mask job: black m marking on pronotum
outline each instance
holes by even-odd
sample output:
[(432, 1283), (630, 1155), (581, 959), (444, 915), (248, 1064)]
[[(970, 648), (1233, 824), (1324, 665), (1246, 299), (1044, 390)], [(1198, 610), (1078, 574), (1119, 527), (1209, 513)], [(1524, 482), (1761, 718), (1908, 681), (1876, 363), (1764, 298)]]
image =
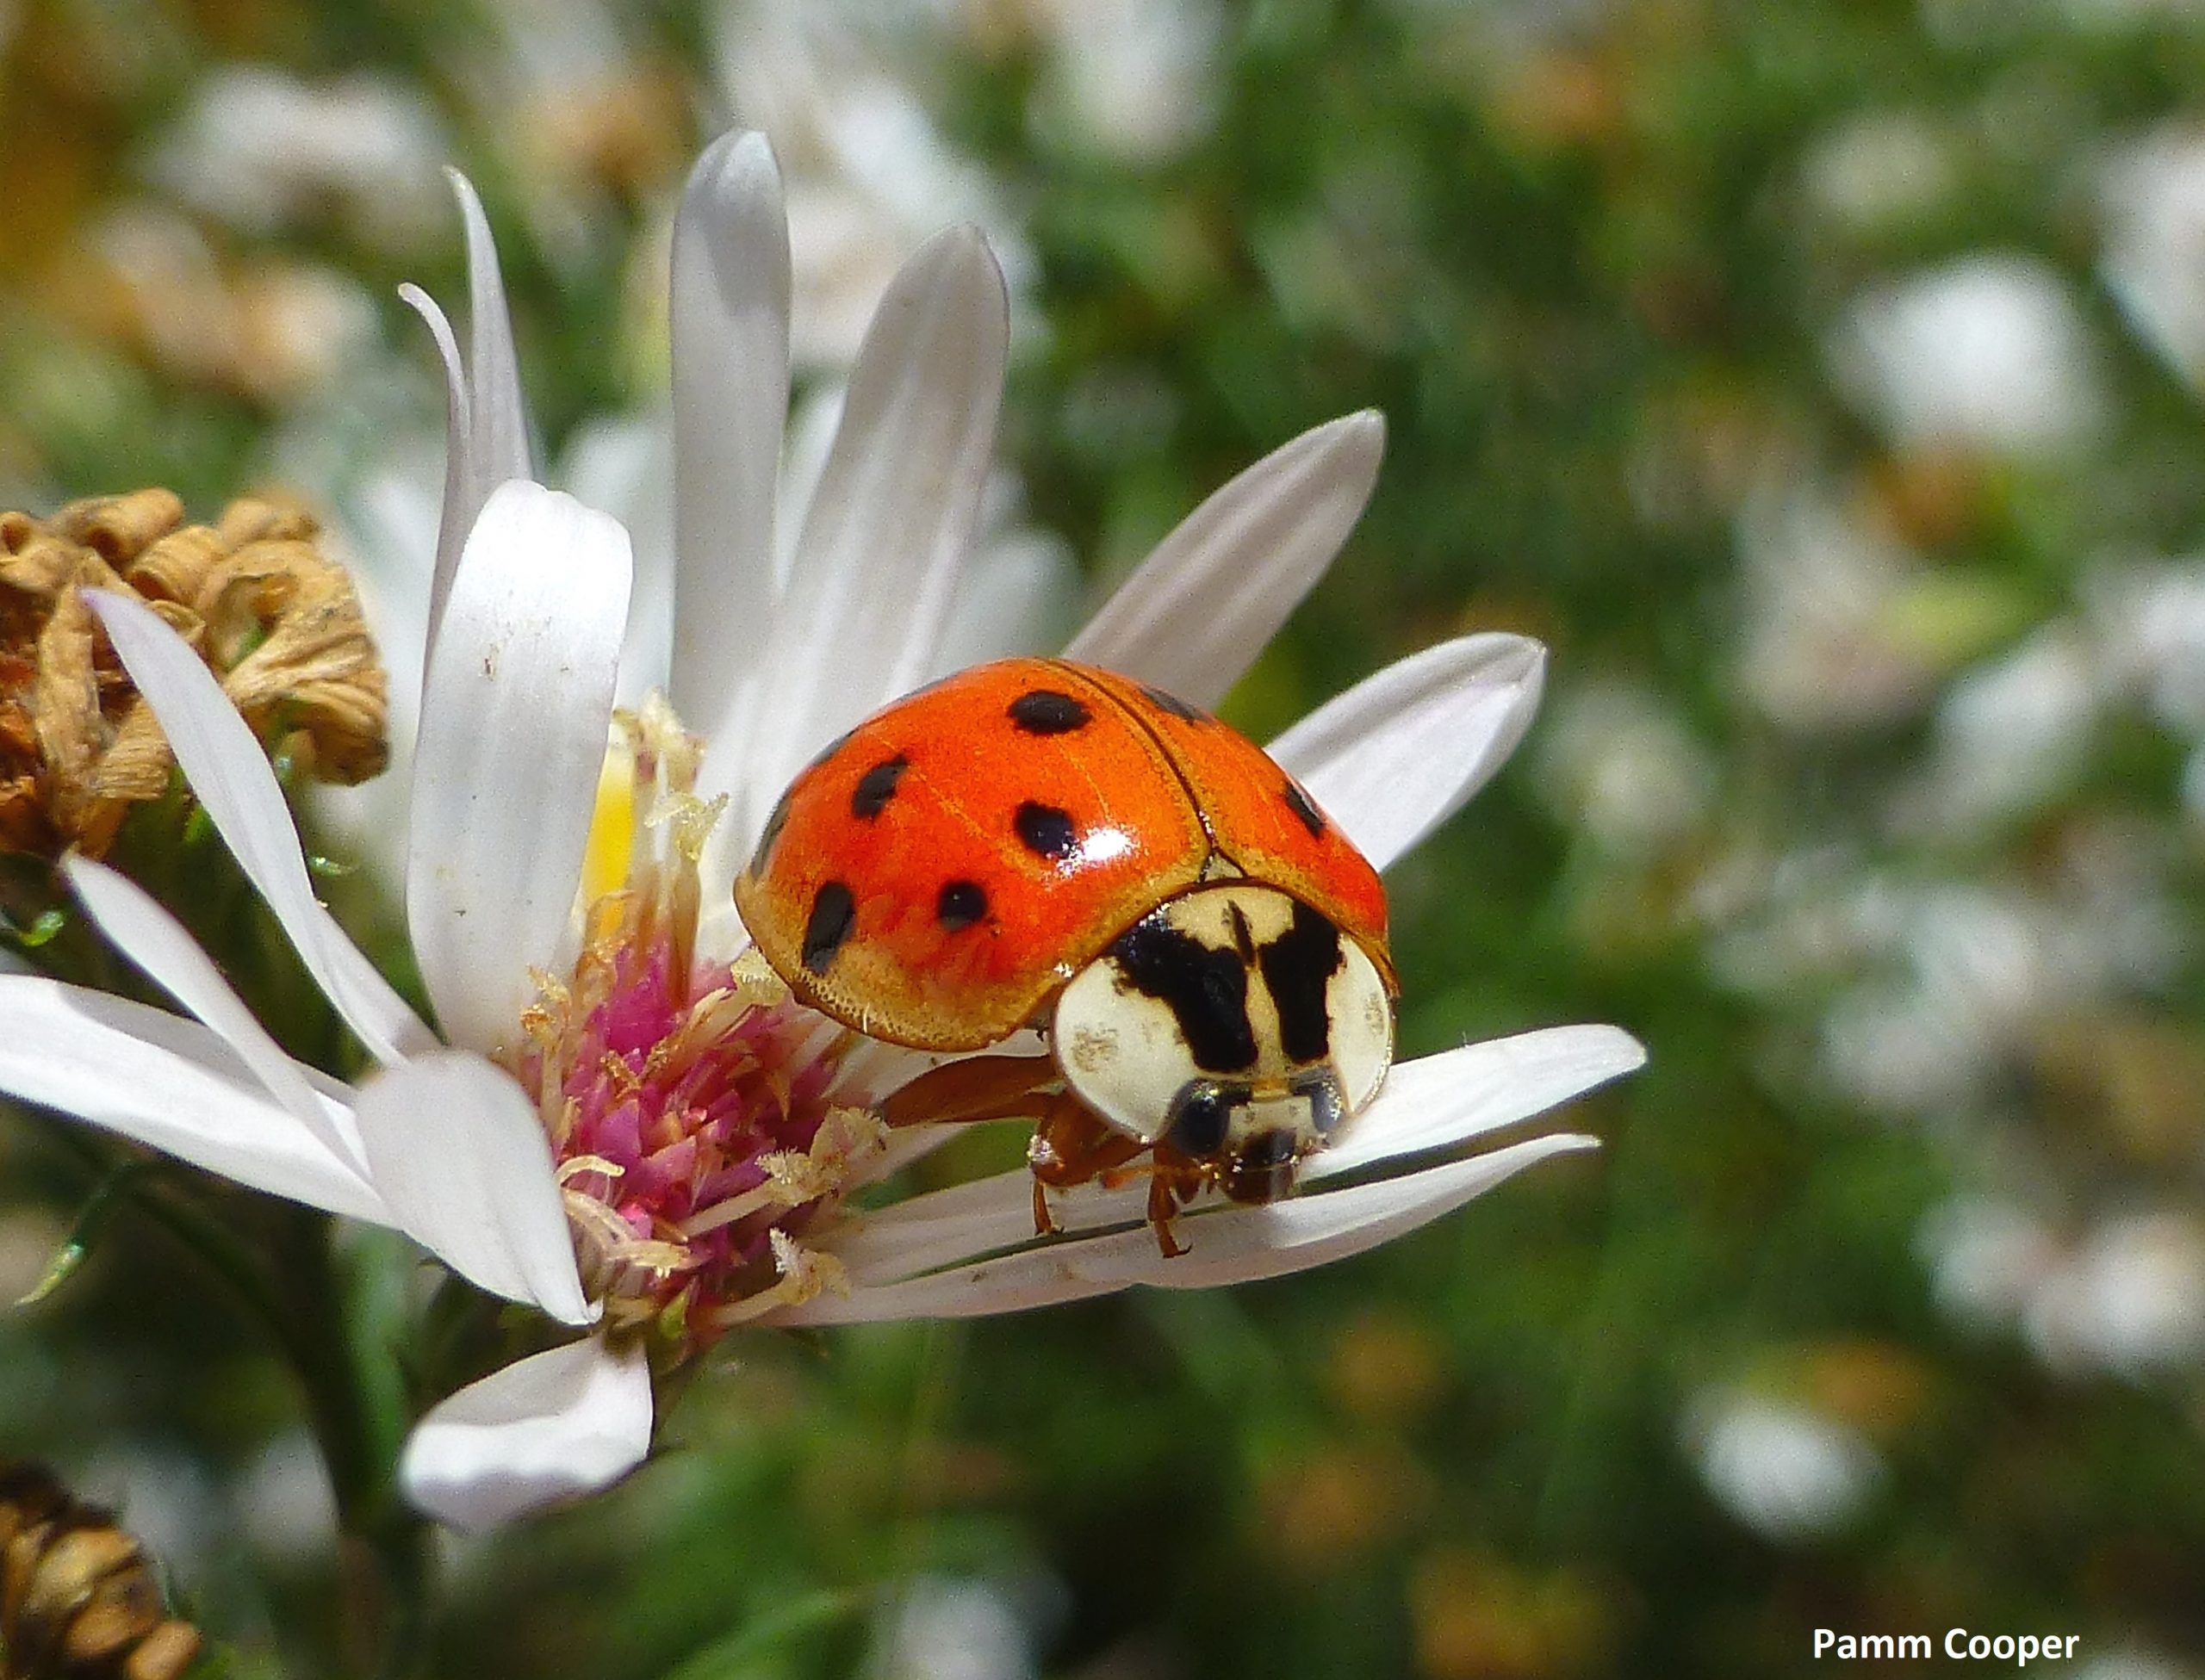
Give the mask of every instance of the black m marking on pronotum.
[(1110, 951), (1134, 989), (1170, 1007), (1196, 1066), (1213, 1073), (1241, 1071), (1255, 1066), (1258, 1052), (1247, 1009), (1247, 970), (1236, 951), (1213, 948), (1169, 926), (1160, 913), (1152, 913), (1118, 939)]
[(1345, 958), (1339, 930), (1329, 919), (1296, 901), (1290, 928), (1259, 949), (1257, 964), (1275, 1004), (1280, 1024), (1282, 1048), (1291, 1060), (1302, 1063), (1316, 1063), (1329, 1055), (1329, 1016), (1326, 1002), (1328, 983)]

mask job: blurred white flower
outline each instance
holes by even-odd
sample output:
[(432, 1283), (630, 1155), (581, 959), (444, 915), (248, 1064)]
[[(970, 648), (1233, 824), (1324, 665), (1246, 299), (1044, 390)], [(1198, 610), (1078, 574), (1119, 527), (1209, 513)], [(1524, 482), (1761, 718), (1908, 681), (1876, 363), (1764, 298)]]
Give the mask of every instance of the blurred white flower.
[(2114, 695), (2099, 647), (2078, 623), (2060, 619), (1997, 659), (1969, 670), (1947, 689), (1935, 714), (1932, 742), (1925, 761), (1898, 797), (1898, 823), (1911, 831), (1965, 835), (2034, 809), (2067, 790), (2089, 764), (2099, 722)]
[(1774, 1541), (1792, 1541), (1836, 1531), (1854, 1518), (1884, 1479), (1885, 1466), (1872, 1444), (1856, 1430), (1804, 1405), (1741, 1392), (1707, 1395), (1698, 1404), (1688, 1433), (1694, 1439), (1700, 1475), (1712, 1497), (1738, 1520)]
[(326, 1464), (313, 1438), (303, 1430), (293, 1429), (270, 1440), (231, 1483), (228, 1496), (233, 1525), (264, 1558), (289, 1570), (326, 1557), (335, 1548), (339, 1515)]
[(138, 203), (110, 210), (94, 231), (94, 249), (117, 282), (130, 307), (129, 326), (151, 355), (184, 378), (274, 404), (288, 403), (332, 382), (376, 341), (376, 308), (363, 287), (332, 270), (309, 263), (276, 259), (239, 267), (226, 264), (188, 218), (171, 209)]
[(849, 366), (874, 303), (909, 249), (952, 222), (970, 222), (984, 232), (1011, 291), (1015, 329), (1028, 331), (1022, 304), (1031, 265), (1019, 221), (984, 168), (957, 154), (938, 133), (917, 93), (894, 76), (866, 30), (878, 15), (846, 0), (725, 0), (716, 14), (715, 58), (735, 117), (772, 137), (785, 177), (793, 284), (790, 354), (796, 369), (840, 370)]
[(2016, 1203), (1971, 1195), (1953, 1200), (1934, 1211), (1923, 1224), (1916, 1246), (1930, 1272), (1933, 1289), (1940, 1305), (1961, 1323), (1989, 1330), (2018, 1324), (2059, 1260), (2058, 1239), (2042, 1222)]
[(445, 57), (450, 82), (470, 106), (475, 131), (506, 153), (506, 181), (531, 229), (538, 255), (556, 267), (581, 272), (624, 215), (621, 204), (656, 192), (678, 174), (688, 141), (680, 85), (656, 55), (651, 21), (643, 9), (611, 0), (488, 0), (473, 13), (483, 26)]
[(1840, 380), (1896, 441), (1906, 445), (1969, 444), (2028, 457), (2055, 456), (2071, 450), (2097, 432), (2108, 410), (2096, 351), (2064, 280), (2047, 261), (2023, 253), (1986, 251), (1867, 291), (1854, 301), (1829, 341), (1829, 354)]
[(1044, 131), (1124, 164), (1153, 164), (1174, 157), (1206, 134), (1216, 118), (1218, 62), (1224, 21), (1210, 0), (1022, 0), (1021, 10), (1044, 45), (1045, 62), (1034, 119)]
[(1925, 1221), (1918, 1243), (1940, 1304), (1959, 1321), (1983, 1329), (2019, 1329), (2047, 1367), (2071, 1375), (2102, 1372), (2133, 1378), (2196, 1365), (2205, 1355), (2205, 1227), (2189, 1213), (2170, 1211), (2114, 1216), (2071, 1240), (2015, 1202), (1969, 1195), (1948, 1203)]
[(2191, 559), (2101, 565), (2084, 579), (2084, 589), (2090, 622), (2104, 645), (2106, 660), (2124, 685), (2134, 687), (2147, 709), (2165, 726), (2192, 738), (2205, 738), (2205, 561)]
[(1984, 881), (1910, 882), (1871, 878), (1848, 906), (1860, 939), (1860, 973), (1825, 1012), (1822, 1046), (1825, 1064), (1837, 1084), (1871, 1107), (1889, 1113), (1928, 1116), (1968, 1104), (1997, 1069), (2028, 1050), (2033, 1027), (2046, 1017), (2126, 988), (2165, 983), (2183, 946), (2167, 906), (2122, 868), (2097, 881), (2079, 871), (2059, 881), (2057, 895)]
[(2099, 266), (2105, 282), (2138, 334), (2192, 384), (2205, 384), (2205, 129), (2172, 123), (2152, 131), (2116, 151), (2101, 171), (2099, 187), (2105, 238)]
[(1912, 710), (1931, 691), (1938, 673), (1929, 650), (1910, 633), (1906, 604), (1916, 568), (1910, 554), (1823, 494), (1788, 487), (1749, 497), (1737, 521), (1737, 543), (1743, 566), (1747, 623), (1738, 677), (1749, 697), (1775, 722), (1800, 731), (1855, 728), (1891, 721)]
[(1543, 785), (1550, 803), (1610, 851), (1626, 856), (1645, 857), (1686, 836), (1705, 819), (1715, 794), (1718, 771), (1711, 753), (1663, 697), (1649, 689), (1622, 682), (1596, 680), (1566, 692), (1556, 704), (1540, 752)]
[(414, 249), (436, 234), (444, 212), (440, 163), (449, 150), (435, 115), (421, 92), (389, 78), (360, 71), (315, 84), (262, 64), (218, 66), (197, 85), (189, 105), (158, 142), (148, 167), (153, 178), (182, 201), (248, 232), (263, 235), (303, 227), (319, 216), (335, 213), (347, 230), (372, 245), (395, 250)]
[(2205, 1227), (2189, 1214), (2170, 1211), (2120, 1216), (2099, 1225), (2043, 1280), (2029, 1304), (2025, 1326), (2031, 1343), (2048, 1366), (2061, 1371), (2103, 1370), (2134, 1378), (2172, 1367), (2193, 1367), (2205, 1353)]
[(1817, 139), (1801, 162), (1802, 183), (1811, 203), (1822, 216), (1858, 235), (1867, 235), (1930, 215), (1947, 199), (1959, 183), (1958, 161), (1953, 139), (1929, 113), (1900, 109), (1866, 113), (1854, 117)]
[(1015, 1601), (999, 1587), (984, 1581), (927, 1575), (904, 1584), (893, 1603), (891, 1618), (875, 1671), (887, 1680), (1028, 1680), (1037, 1672), (1028, 1630)]

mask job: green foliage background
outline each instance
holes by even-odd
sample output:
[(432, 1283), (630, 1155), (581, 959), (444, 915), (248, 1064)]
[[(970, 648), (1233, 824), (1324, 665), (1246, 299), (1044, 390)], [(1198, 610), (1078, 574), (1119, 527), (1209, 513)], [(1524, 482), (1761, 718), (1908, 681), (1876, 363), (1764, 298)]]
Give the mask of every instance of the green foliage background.
[[(1653, 1), (1569, 9), (1269, 0), (1221, 14), (1212, 121), (1175, 155), (1129, 164), (1046, 121), (1047, 38), (1004, 4), (990, 27), (883, 26), (876, 46), (1022, 214), (1034, 265), (1002, 442), (1036, 522), (1062, 534), (1099, 586), (1242, 465), (1334, 413), (1376, 406), (1389, 424), (1386, 473), (1349, 549), (1228, 708), (1259, 738), (1388, 660), (1467, 628), (1522, 629), (1551, 646), (1550, 710), (1618, 683), (1698, 747), (1708, 778), (1687, 817), (1637, 846), (1600, 834), (1543, 725), (1511, 770), (1394, 877), (1407, 1053), (1565, 1020), (1618, 1021), (1649, 1045), (1648, 1070), (1568, 1117), (1606, 1140), (1363, 1261), (1229, 1294), (1125, 1298), (1011, 1320), (754, 1339), (699, 1379), (669, 1423), (676, 1447), (615, 1494), (454, 1556), (434, 1645), (438, 1674), (720, 1677), (935, 1671), (891, 1652), (898, 1615), (947, 1578), (992, 1583), (1026, 1618), (1034, 1671), (1053, 1676), (1780, 1674), (1807, 1671), (1811, 1630), (2074, 1632), (2107, 1677), (2205, 1666), (2200, 1344), (2146, 1369), (2053, 1369), (2014, 1324), (1968, 1324), (1937, 1304), (1923, 1233), (1956, 1193), (2021, 1196), (2064, 1241), (2123, 1211), (2201, 1218), (2201, 817), (2181, 806), (2184, 742), (2137, 706), (2114, 707), (2081, 773), (1960, 834), (1910, 831), (1894, 794), (1935, 763), (1937, 697), (2077, 611), (2088, 568), (2106, 553), (2181, 554), (2205, 524), (2205, 408), (2124, 318), (2103, 282), (2092, 160), (2115, 140), (2205, 108), (2205, 25), (2184, 6)], [(624, 10), (625, 141), (574, 153), (550, 187), (584, 207), (561, 241), (529, 218), (531, 113), (486, 112), (463, 69), (501, 49), (467, 7), (33, 0), (1, 48), (0, 177), (16, 201), (0, 255), (0, 467), (19, 505), (166, 481), (203, 512), (271, 472), (271, 438), (309, 408), (340, 438), (441, 412), (426, 345), (391, 294), (401, 278), (462, 295), (456, 225), (396, 251), (313, 209), (261, 234), (205, 225), (226, 263), (325, 263), (366, 286), (378, 311), (376, 376), (275, 394), (166, 362), (97, 306), (84, 233), (114, 202), (147, 195), (146, 148), (218, 63), (272, 62), (313, 81), (371, 67), (419, 90), (497, 223), (537, 418), (554, 449), (589, 417), (648, 406), (662, 374), (643, 236), (727, 110), (709, 71), (713, 18), (675, 3)], [(174, 1565), (227, 1674), (335, 1672), (358, 1560), (253, 1540), (237, 1481), (302, 1415), (284, 1367), (192, 1258), (125, 1206), (63, 1289), (0, 1319), (0, 1444), (135, 1487), (166, 1481), (184, 1518)], [(1831, 1078), (1817, 1048), (1873, 954), (1756, 983), (1722, 953), (1773, 914), (1786, 859), (1848, 879), (2055, 892), (2072, 844), (2109, 826), (2138, 837), (2178, 936), (2157, 977), (2029, 1007), (1966, 1095), (1895, 1119)], [(2064, 280), (2090, 335), (2109, 412), (2084, 444), (2047, 456), (1890, 437), (1835, 380), (1829, 344), (1863, 287), (1979, 250), (2034, 252)], [(1902, 637), (1922, 678), (1911, 702), (1856, 721), (1835, 668), (1829, 718), (1774, 718), (1741, 675), (1761, 615), (1740, 533), (1768, 493), (1814, 486), (1909, 553)], [(1843, 1518), (1811, 1532), (1757, 1529), (1711, 1494), (1699, 1460), (1711, 1411), (1744, 1394), (1803, 1409), (1848, 1435), (1878, 1466)], [(100, 1169), (55, 1122), (21, 1116), (0, 1137), (10, 1276), (37, 1269)], [(1812, 160), (1848, 125), (1896, 113), (1935, 138), (1941, 185), (1850, 221), (1817, 206)], [(283, 1243), (292, 1216), (257, 1208), (252, 1230)], [(944, 1170), (1016, 1152), (987, 1138)]]

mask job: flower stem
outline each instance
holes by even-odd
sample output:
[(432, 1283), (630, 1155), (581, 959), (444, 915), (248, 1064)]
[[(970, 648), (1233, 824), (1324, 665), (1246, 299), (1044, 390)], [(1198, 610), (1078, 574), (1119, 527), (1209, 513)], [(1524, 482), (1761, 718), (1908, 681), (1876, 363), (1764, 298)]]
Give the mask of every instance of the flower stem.
[[(364, 1544), (378, 1567), (380, 1592), (375, 1596), (378, 1624), (359, 1647), (382, 1652), (374, 1671), (382, 1680), (400, 1680), (419, 1672), (426, 1658), (432, 1559), (426, 1523), (398, 1496), (394, 1472), (407, 1422), (402, 1406), (388, 1403), (391, 1388), (378, 1365), (389, 1360), (388, 1351), (355, 1343), (347, 1329), (358, 1320), (339, 1259), (332, 1249), (333, 1220), (301, 1211), (292, 1218), (283, 1244), (283, 1271), (293, 1304), (284, 1343), (305, 1392), (311, 1423), (327, 1468), (342, 1528)], [(380, 1324), (372, 1312), (363, 1330)]]
[(171, 1235), (191, 1250), (230, 1286), (276, 1342), (300, 1381), (309, 1423), (327, 1470), (342, 1530), (359, 1541), (376, 1561), (381, 1590), (370, 1598), (375, 1625), (359, 1630), (354, 1648), (381, 1652), (374, 1671), (380, 1680), (402, 1680), (420, 1671), (425, 1659), (433, 1559), (425, 1522), (397, 1497), (393, 1473), (406, 1423), (401, 1409), (376, 1403), (377, 1385), (364, 1368), (368, 1355), (349, 1341), (341, 1270), (332, 1248), (335, 1221), (304, 1209), (284, 1209), (271, 1255), (243, 1240), (220, 1216), (173, 1184), (155, 1183), (141, 1197), (142, 1205)]

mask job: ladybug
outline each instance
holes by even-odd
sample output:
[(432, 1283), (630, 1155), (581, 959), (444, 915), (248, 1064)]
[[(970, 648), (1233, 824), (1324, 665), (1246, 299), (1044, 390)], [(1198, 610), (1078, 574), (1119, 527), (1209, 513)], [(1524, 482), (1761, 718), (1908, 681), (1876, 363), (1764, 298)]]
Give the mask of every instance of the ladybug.
[(1170, 1229), (1173, 1214), (1206, 1185), (1239, 1203), (1265, 1204), (1290, 1191), (1301, 1162), (1374, 1098), (1392, 1062), (1397, 985), (1388, 947), (1385, 893), (1376, 870), (1289, 774), (1230, 725), (1161, 690), (1068, 660), (1016, 658), (969, 669), (891, 704), (839, 739), (795, 778), (773, 812), (734, 891), (742, 919), (761, 952), (802, 1001), (868, 1037), (929, 1052), (978, 1052), (1030, 1026), (1046, 1036), (1051, 1054), (969, 1057), (922, 1074), (882, 1105), (891, 1125), (1029, 1117), (1037, 1231), (1053, 1230), (1046, 1192), (1112, 1174), (1150, 1151), (1149, 1217), (1166, 1255), (1182, 1252)]

